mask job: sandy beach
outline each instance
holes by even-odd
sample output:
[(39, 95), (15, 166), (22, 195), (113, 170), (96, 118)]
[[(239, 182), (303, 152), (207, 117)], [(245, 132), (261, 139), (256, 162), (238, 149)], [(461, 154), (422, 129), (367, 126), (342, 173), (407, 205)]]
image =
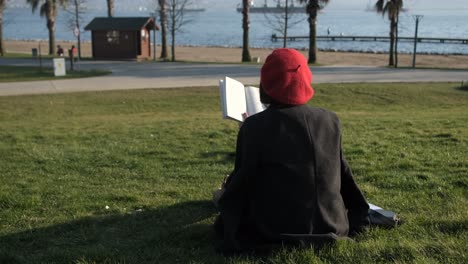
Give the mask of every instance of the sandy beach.
[[(241, 48), (207, 47), (198, 47), (176, 46), (176, 60), (181, 61), (204, 62), (233, 63), (240, 62), (242, 52)], [(388, 62), (388, 54), (383, 54), (343, 52), (332, 52), (318, 51), (318, 63), (321, 65), (334, 65), (338, 66), (342, 65), (369, 66), (387, 66)], [(423, 55), (417, 54), (417, 67), (468, 69), (468, 55)], [(32, 48), (40, 48), (41, 54), (46, 55), (48, 51), (48, 41), (17, 41), (5, 40), (6, 53), (20, 53), (31, 54)], [(264, 48), (260, 49), (252, 48), (250, 50), (252, 57), (258, 58), (261, 64), (267, 56), (273, 50)], [(410, 67), (412, 64), (412, 54), (399, 54), (398, 58), (400, 67)], [(82, 56), (87, 57), (91, 57), (91, 42), (82, 42), (81, 46), (82, 50)], [(76, 43), (70, 42), (59, 41), (55, 44), (60, 45), (66, 50)], [(157, 45), (156, 50), (158, 56), (161, 47)], [(308, 50), (301, 50), (302, 53), (307, 56)]]

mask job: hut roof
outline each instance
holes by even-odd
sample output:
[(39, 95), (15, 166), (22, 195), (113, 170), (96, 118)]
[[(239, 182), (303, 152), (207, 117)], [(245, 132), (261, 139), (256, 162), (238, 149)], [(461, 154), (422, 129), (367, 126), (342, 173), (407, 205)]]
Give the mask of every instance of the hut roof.
[(85, 28), (85, 30), (140, 30), (144, 28), (153, 29), (159, 30), (159, 28), (151, 17), (95, 17)]

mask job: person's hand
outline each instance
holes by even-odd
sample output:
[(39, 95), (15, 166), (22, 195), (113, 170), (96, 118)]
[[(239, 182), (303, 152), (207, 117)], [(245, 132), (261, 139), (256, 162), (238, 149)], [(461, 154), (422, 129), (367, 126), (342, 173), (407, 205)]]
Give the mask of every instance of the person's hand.
[(219, 188), (215, 190), (214, 190), (212, 194), (212, 200), (216, 208), (218, 208), (219, 202), (219, 201), (225, 190), (224, 188)]
[[(248, 115), (249, 114), (245, 112), (245, 113), (242, 114), (242, 118), (244, 122), (246, 119), (247, 119)], [(243, 123), (243, 122), (240, 122), (239, 125), (239, 129), (242, 127)]]

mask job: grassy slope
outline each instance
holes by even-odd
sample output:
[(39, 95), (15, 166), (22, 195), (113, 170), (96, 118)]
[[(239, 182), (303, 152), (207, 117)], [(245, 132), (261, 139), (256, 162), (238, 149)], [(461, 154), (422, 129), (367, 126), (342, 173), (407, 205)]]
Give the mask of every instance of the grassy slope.
[[(39, 262), (116, 263), (214, 263), (227, 261), (213, 251), (214, 245), (211, 225), (216, 214), (210, 202), (211, 191), (232, 168), (237, 127), (234, 122), (221, 120), (218, 94), (215, 88), (148, 90), (11, 97), (0, 97), (0, 262), (35, 263)], [(358, 181), (369, 201), (400, 213), (407, 223), (394, 230), (373, 229), (357, 238), (358, 243), (343, 243), (315, 254), (312, 250), (282, 251), (265, 258), (242, 257), (226, 260), (235, 263), (339, 263), (405, 262), (426, 263), (460, 263), (467, 259), (468, 246), (468, 159), (468, 89), (457, 89), (456, 84), (323, 84), (315, 86), (316, 96), (310, 103), (338, 112), (342, 122), (344, 150)]]

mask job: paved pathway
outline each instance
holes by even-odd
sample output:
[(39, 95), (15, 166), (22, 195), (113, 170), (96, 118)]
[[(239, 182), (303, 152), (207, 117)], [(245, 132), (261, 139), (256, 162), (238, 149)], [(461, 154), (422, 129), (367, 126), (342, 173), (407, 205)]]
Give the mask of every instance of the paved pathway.
[[(259, 84), (260, 65), (181, 63), (160, 63), (125, 61), (85, 61), (80, 63), (80, 69), (103, 69), (112, 71), (112, 74), (106, 76), (75, 79), (23, 82), (0, 83), (0, 96), (30, 94), (57, 93), (83, 91), (96, 91), (126, 89), (163, 88), (209, 86), (218, 86), (218, 80), (227, 75), (248, 84)], [(314, 83), (368, 82), (459, 82), (468, 80), (468, 70), (427, 70), (397, 69), (373, 67), (339, 66), (327, 66), (325, 67), (313, 67)], [(36, 61), (24, 59), (0, 59), (0, 65), (37, 65)], [(44, 62), (45, 66), (51, 66), (51, 59)]]

